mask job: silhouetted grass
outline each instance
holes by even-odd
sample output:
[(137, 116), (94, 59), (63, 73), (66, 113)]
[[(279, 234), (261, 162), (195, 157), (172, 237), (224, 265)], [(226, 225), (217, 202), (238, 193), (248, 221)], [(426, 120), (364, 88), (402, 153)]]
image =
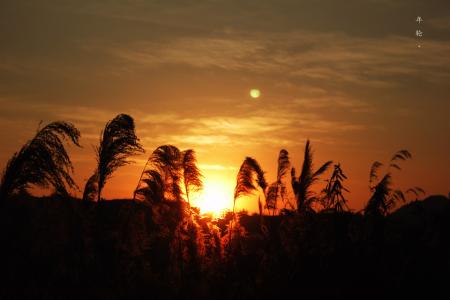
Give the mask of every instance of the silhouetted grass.
[[(330, 160), (314, 171), (310, 141), (306, 142), (302, 172), (298, 178), (292, 168), (291, 180), (298, 208), (283, 209), (276, 216), (277, 202), (286, 203), (285, 176), (290, 166), (288, 152), (282, 149), (278, 158), (277, 181), (268, 186), (263, 169), (255, 159), (246, 157), (237, 174), (234, 202), (240, 197), (258, 193), (259, 213), (251, 216), (244, 212), (230, 212), (217, 220), (200, 214), (198, 209), (190, 205), (189, 192), (202, 189), (202, 181), (193, 150), (181, 151), (173, 145), (160, 146), (150, 155), (132, 200), (98, 201), (85, 201), (71, 197), (65, 187), (75, 185), (69, 174), (73, 168), (62, 142), (65, 136), (78, 146), (79, 132), (70, 123), (56, 122), (45, 126), (10, 159), (2, 178), (0, 212), (0, 261), (2, 276), (0, 299), (58, 299), (62, 298), (131, 299), (143, 298), (162, 299), (258, 299), (287, 297), (376, 299), (387, 296), (397, 298), (419, 297), (449, 299), (447, 283), (450, 272), (450, 200), (442, 195), (412, 202), (393, 212), (398, 200), (406, 201), (403, 192), (393, 187), (392, 170), (401, 170), (399, 162), (412, 158), (406, 149), (395, 153), (380, 181), (377, 174), (382, 164), (376, 161), (370, 170), (369, 181), (372, 194), (363, 212), (350, 212), (345, 204), (343, 180), (347, 178), (338, 163), (321, 194), (312, 193), (311, 187), (330, 166)], [(97, 153), (98, 167), (86, 184), (83, 199), (100, 200), (102, 187), (116, 169), (128, 163), (128, 157), (143, 150), (134, 131), (134, 120), (129, 116), (121, 114), (106, 124)], [(39, 198), (28, 195), (28, 189), (36, 185), (55, 188), (53, 196)], [(406, 191), (417, 196), (425, 191), (415, 187)], [(273, 210), (272, 216), (263, 215), (263, 204)]]
[(70, 123), (64, 122), (53, 122), (38, 130), (34, 138), (30, 140), (17, 152), (13, 156), (8, 162), (2, 176), (0, 184), (0, 203), (5, 201), (14, 194), (21, 192), (25, 192), (29, 187), (34, 185), (44, 188), (53, 188), (55, 193), (67, 195), (66, 185), (73, 189), (77, 187), (70, 174), (73, 170), (73, 166), (64, 146), (64, 141), (67, 140), (80, 147), (79, 142), (80, 133), (76, 127)]

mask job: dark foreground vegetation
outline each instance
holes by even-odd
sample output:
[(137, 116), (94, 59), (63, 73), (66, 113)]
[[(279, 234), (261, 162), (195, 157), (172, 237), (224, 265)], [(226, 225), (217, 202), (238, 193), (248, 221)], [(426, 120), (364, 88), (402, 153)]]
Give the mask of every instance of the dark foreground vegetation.
[[(76, 199), (62, 198), (32, 198), (23, 196), (11, 201), (1, 212), (1, 299), (80, 299), (84, 298), (113, 299), (147, 298), (222, 299), (275, 298), (291, 293), (297, 298), (319, 297), (372, 299), (390, 296), (407, 297), (421, 297), (425, 299), (448, 298), (450, 294), (448, 283), (450, 270), (450, 200), (442, 196), (436, 196), (404, 206), (387, 217), (366, 218), (359, 214), (347, 213), (311, 213), (264, 217), (268, 232), (260, 232), (259, 216), (240, 215), (240, 234), (231, 254), (222, 248), (207, 220), (198, 220), (205, 237), (194, 237), (199, 244), (184, 244), (184, 260), (175, 259), (169, 234), (157, 231), (162, 227), (154, 221), (147, 206), (133, 201), (106, 201), (99, 203), (83, 203)], [(223, 230), (220, 236), (224, 238), (224, 221), (214, 223)]]
[[(70, 123), (56, 122), (46, 125), (8, 161), (0, 182), (0, 264), (1, 268), (0, 299), (253, 299), (289, 297), (300, 298), (341, 298), (364, 299), (422, 297), (427, 299), (450, 298), (448, 283), (450, 273), (450, 199), (441, 195), (411, 202), (395, 210), (399, 202), (406, 202), (408, 193), (417, 197), (425, 192), (418, 186), (404, 191), (394, 188), (393, 175), (401, 169), (400, 163), (413, 158), (407, 150), (400, 150), (393, 155), (380, 176), (383, 164), (375, 161), (369, 171), (369, 186), (371, 195), (362, 211), (354, 212), (347, 207), (345, 182), (347, 178), (341, 165), (329, 161), (314, 169), (310, 141), (306, 142), (303, 161), (299, 172), (292, 168), (287, 149), (279, 152), (276, 182), (267, 183), (263, 169), (256, 160), (250, 157), (245, 158), (237, 174), (234, 201), (241, 201), (243, 195), (259, 204), (259, 213), (251, 216), (233, 210), (217, 221), (201, 214), (190, 202), (191, 194), (202, 189), (202, 176), (196, 164), (195, 152), (191, 149), (182, 151), (171, 145), (163, 145), (153, 151), (144, 167), (132, 199), (107, 201), (102, 198), (102, 190), (118, 168), (129, 163), (128, 157), (145, 151), (135, 134), (134, 119), (122, 113), (106, 124), (96, 150), (97, 164), (90, 178), (86, 181), (82, 199), (73, 198), (68, 189), (79, 189), (71, 176), (73, 166), (65, 148), (66, 141), (79, 146), (80, 132)], [(52, 197), (35, 198), (29, 193), (35, 186), (52, 191)], [(312, 186), (332, 168), (321, 192), (313, 192)]]

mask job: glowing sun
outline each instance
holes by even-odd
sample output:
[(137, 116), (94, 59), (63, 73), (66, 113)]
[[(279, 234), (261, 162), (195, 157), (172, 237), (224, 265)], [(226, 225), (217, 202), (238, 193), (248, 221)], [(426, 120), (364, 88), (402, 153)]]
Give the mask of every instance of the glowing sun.
[(254, 99), (256, 99), (260, 97), (261, 95), (261, 93), (259, 89), (251, 89), (250, 92), (250, 96)]
[(194, 204), (196, 206), (200, 208), (201, 213), (208, 213), (212, 214), (216, 217), (219, 217), (224, 211), (232, 209), (232, 187), (222, 182), (216, 181), (210, 181), (206, 180), (204, 183), (204, 188), (198, 196)]

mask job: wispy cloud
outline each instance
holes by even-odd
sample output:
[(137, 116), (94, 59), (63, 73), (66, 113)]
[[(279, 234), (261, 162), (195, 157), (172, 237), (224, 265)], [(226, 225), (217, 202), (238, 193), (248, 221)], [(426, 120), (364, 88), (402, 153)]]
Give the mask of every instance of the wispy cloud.
[[(247, 35), (243, 33), (218, 38), (202, 37), (178, 38), (159, 44), (155, 42), (141, 41), (125, 46), (108, 47), (103, 51), (107, 51), (128, 62), (134, 63), (140, 68), (169, 64), (187, 65), (198, 68), (220, 68), (226, 70), (236, 70), (268, 74), (284, 74), (293, 80), (306, 79), (334, 82), (344, 82), (379, 87), (396, 85), (396, 81), (391, 79), (396, 76), (417, 76), (438, 75), (442, 80), (450, 78), (447, 71), (450, 66), (450, 59), (447, 54), (450, 50), (450, 42), (426, 40), (426, 53), (417, 49), (416, 41), (413, 37), (409, 38), (396, 36), (377, 38), (367, 38), (355, 37), (340, 33), (328, 33), (296, 31), (287, 33)], [(427, 59), (423, 59), (423, 55), (427, 55)]]
[(426, 20), (426, 24), (428, 24), (432, 27), (430, 28), (441, 30), (448, 31), (446, 32), (450, 31), (450, 18), (448, 17), (435, 17), (437, 18), (433, 18), (430, 20)]
[(369, 112), (373, 110), (373, 109), (368, 103), (361, 100), (353, 99), (343, 96), (331, 96), (327, 95), (322, 97), (301, 97), (297, 98), (292, 101), (295, 104), (299, 105), (300, 107), (312, 110), (321, 110), (333, 107), (337, 108), (336, 107), (349, 110), (353, 112)]
[(237, 168), (233, 166), (229, 166), (216, 164), (199, 164), (199, 168), (200, 168), (203, 170), (223, 171), (233, 171), (237, 170)]
[(292, 112), (279, 110), (277, 111), (254, 111), (242, 117), (228, 116), (215, 116), (201, 117), (194, 119), (189, 118), (185, 119), (181, 118), (170, 120), (171, 125), (170, 130), (166, 130), (162, 132), (153, 132), (154, 136), (148, 132), (149, 136), (144, 141), (151, 143), (177, 143), (185, 147), (198, 145), (207, 146), (215, 146), (264, 145), (277, 144), (282, 145), (298, 143), (298, 131), (300, 130), (307, 134), (329, 134), (343, 132), (364, 130), (367, 126), (360, 124), (354, 124), (349, 122), (326, 120), (317, 114)]

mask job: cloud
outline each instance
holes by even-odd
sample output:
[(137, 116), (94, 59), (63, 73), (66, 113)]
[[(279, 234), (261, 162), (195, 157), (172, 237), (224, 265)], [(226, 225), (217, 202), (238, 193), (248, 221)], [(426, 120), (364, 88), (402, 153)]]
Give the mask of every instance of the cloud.
[[(285, 145), (299, 143), (298, 131), (300, 130), (305, 134), (314, 134), (319, 139), (321, 135), (327, 135), (344, 132), (365, 130), (367, 126), (360, 124), (354, 124), (350, 122), (324, 119), (320, 115), (311, 113), (301, 113), (294, 111), (281, 110), (271, 111), (255, 110), (241, 117), (219, 115), (215, 116), (193, 118), (175, 118), (169, 121), (171, 124), (170, 129), (163, 131), (146, 132), (147, 136), (143, 141), (147, 143), (158, 143), (163, 144), (174, 143), (183, 148), (200, 146), (232, 146)], [(170, 128), (161, 123), (161, 127)]]
[[(160, 44), (146, 41), (138, 42), (131, 48), (122, 49), (120, 48), (112, 50), (118, 57), (128, 61), (137, 63), (143, 66), (149, 66), (157, 64), (188, 64), (194, 67), (217, 67), (225, 69), (234, 70), (251, 67), (251, 61), (244, 63), (248, 58), (258, 54), (261, 46), (258, 41), (246, 40), (225, 39), (211, 38), (180, 38), (165, 44)], [(253, 67), (259, 68), (258, 64)]]
[(233, 171), (237, 170), (237, 168), (232, 166), (228, 166), (216, 164), (199, 164), (199, 168), (203, 170), (223, 171)]
[(188, 65), (194, 68), (218, 68), (230, 71), (244, 71), (265, 74), (283, 74), (292, 81), (308, 79), (317, 81), (338, 82), (345, 82), (364, 86), (385, 87), (396, 85), (395, 77), (428, 76), (437, 76), (442, 80), (448, 80), (450, 76), (447, 71), (450, 66), (450, 59), (447, 54), (450, 50), (450, 42), (426, 40), (426, 53), (417, 50), (415, 37), (408, 38), (397, 36), (374, 38), (353, 37), (342, 33), (333, 33), (294, 31), (294, 32), (271, 34), (252, 34), (238, 33), (231, 36), (215, 37), (181, 37), (161, 43), (146, 41), (140, 41), (124, 46), (108, 47), (103, 49), (128, 63), (134, 63), (136, 68), (147, 68), (166, 65)]
[(432, 27), (431, 28), (440, 30), (449, 31), (450, 29), (450, 18), (446, 17), (436, 17), (438, 18), (433, 18), (427, 22), (425, 23), (428, 24)]
[(326, 95), (321, 97), (303, 97), (294, 99), (292, 102), (304, 108), (311, 110), (322, 110), (325, 108), (329, 109), (333, 107), (337, 108), (336, 107), (360, 113), (365, 112), (370, 112), (374, 110), (368, 103), (361, 100), (353, 99), (343, 96), (332, 96)]

